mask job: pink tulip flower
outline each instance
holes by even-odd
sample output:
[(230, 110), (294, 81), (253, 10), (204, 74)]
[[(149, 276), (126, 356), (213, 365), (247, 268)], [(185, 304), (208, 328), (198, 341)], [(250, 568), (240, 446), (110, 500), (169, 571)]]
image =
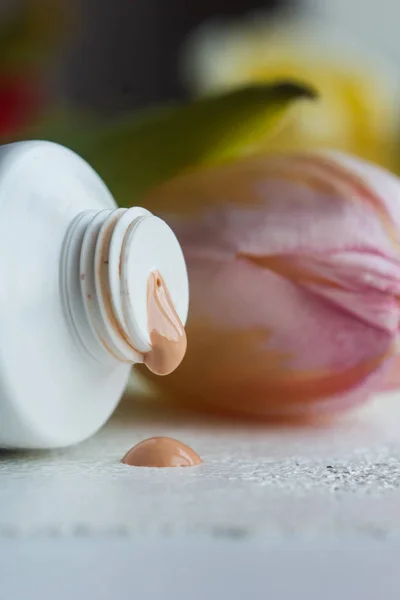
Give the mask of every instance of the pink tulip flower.
[(196, 406), (213, 407), (232, 412), (273, 417), (287, 417), (325, 414), (363, 401), (387, 383), (395, 386), (400, 377), (395, 375), (400, 306), (400, 180), (382, 169), (346, 155), (320, 152), (316, 153), (247, 158), (237, 163), (187, 174), (153, 191), (148, 198), (148, 205), (159, 211), (169, 209), (168, 219), (183, 246), (188, 266), (191, 289), (191, 302), (187, 327), (188, 349), (186, 358), (175, 373), (157, 383), (170, 396)]

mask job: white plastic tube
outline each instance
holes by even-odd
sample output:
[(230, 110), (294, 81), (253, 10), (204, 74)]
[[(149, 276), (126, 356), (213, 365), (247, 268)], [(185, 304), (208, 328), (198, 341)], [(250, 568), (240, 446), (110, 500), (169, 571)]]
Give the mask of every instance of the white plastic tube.
[(0, 447), (41, 448), (61, 447), (82, 441), (101, 427), (113, 411), (123, 392), (133, 363), (142, 362), (144, 353), (151, 349), (147, 322), (147, 280), (151, 271), (157, 269), (166, 283), (180, 318), (185, 325), (188, 308), (188, 278), (182, 251), (174, 234), (164, 222), (142, 208), (117, 209), (114, 199), (100, 178), (86, 162), (64, 147), (48, 142), (23, 142), (0, 147)]

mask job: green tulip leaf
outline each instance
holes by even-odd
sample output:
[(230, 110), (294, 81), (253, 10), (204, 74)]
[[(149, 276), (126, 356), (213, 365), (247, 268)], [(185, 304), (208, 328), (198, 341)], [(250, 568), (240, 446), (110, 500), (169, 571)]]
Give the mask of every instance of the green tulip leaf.
[(309, 88), (300, 84), (288, 82), (270, 84), (253, 85), (213, 96), (175, 105), (138, 111), (133, 115), (104, 124), (95, 124), (85, 127), (84, 123), (61, 121), (58, 127), (54, 123), (35, 131), (35, 136), (64, 144), (78, 153), (94, 167), (109, 187), (120, 205), (131, 205), (140, 202), (140, 197), (150, 189), (188, 170), (198, 167), (223, 163), (255, 151), (280, 122), (293, 102), (302, 98), (315, 98), (315, 92)]

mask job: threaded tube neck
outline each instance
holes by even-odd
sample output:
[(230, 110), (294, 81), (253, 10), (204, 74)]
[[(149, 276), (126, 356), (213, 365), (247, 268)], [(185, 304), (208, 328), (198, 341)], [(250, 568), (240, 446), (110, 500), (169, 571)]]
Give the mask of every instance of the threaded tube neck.
[(144, 209), (135, 207), (128, 209), (86, 211), (78, 215), (71, 224), (65, 239), (62, 264), (62, 293), (66, 314), (76, 336), (87, 351), (99, 362), (110, 361), (134, 363), (143, 362), (143, 355), (151, 349), (149, 333), (147, 329), (147, 314), (146, 307), (147, 279), (152, 270), (159, 269), (166, 276), (170, 273), (171, 286), (184, 323), (186, 319), (188, 299), (186, 270), (180, 246), (170, 228), (162, 221)]

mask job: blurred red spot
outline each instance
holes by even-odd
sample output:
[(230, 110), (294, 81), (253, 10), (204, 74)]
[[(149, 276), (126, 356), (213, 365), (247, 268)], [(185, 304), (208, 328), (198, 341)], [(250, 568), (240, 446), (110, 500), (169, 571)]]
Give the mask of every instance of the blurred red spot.
[(38, 86), (33, 85), (31, 81), (16, 78), (0, 76), (0, 135), (14, 133), (31, 122), (34, 118), (40, 105), (40, 95)]

